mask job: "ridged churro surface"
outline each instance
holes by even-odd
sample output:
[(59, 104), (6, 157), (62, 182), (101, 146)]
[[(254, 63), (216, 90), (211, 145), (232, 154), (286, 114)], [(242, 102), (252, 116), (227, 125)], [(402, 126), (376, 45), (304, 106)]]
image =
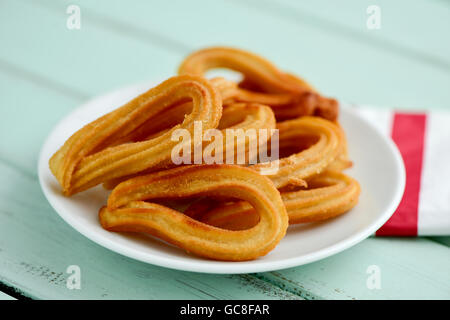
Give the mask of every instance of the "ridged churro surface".
[[(134, 178), (119, 184), (112, 192), (108, 200), (107, 206), (101, 209), (99, 214), (101, 225), (108, 230), (115, 231), (130, 231), (150, 233), (195, 254), (213, 259), (238, 261), (253, 259), (270, 252), (285, 234), (288, 224), (288, 217), (279, 193), (268, 178), (262, 176), (244, 167), (229, 165), (201, 165), (177, 168)], [(145, 201), (161, 198), (179, 198), (199, 196), (214, 196), (238, 198), (246, 201), (252, 206), (259, 217), (259, 222), (250, 229), (235, 232), (208, 225), (193, 219), (179, 212), (163, 206)]]

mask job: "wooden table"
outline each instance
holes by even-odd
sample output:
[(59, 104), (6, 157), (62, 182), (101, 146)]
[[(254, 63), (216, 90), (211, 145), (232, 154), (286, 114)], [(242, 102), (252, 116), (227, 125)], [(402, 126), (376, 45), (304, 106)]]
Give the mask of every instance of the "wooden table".
[[(247, 0), (225, 1), (126, 1), (36, 1), (0, 1), (0, 266), (1, 300), (11, 295), (45, 299), (333, 299), (450, 298), (450, 237), (416, 238), (371, 238), (337, 255), (312, 264), (275, 272), (241, 275), (212, 275), (175, 271), (138, 262), (109, 251), (85, 238), (66, 224), (50, 206), (41, 192), (36, 172), (38, 154), (44, 139), (59, 119), (91, 97), (128, 84), (173, 75), (181, 59), (190, 51), (204, 46), (223, 44), (250, 49), (267, 57), (283, 68), (302, 75), (326, 94), (349, 102), (414, 109), (450, 109), (450, 2), (441, 0), (391, 1), (293, 1)], [(68, 265), (79, 265), (82, 272), (81, 290), (69, 290), (66, 285)], [(374, 3), (381, 9), (381, 29), (368, 30), (366, 8)], [(68, 29), (66, 10), (71, 3), (81, 8), (81, 29)], [(366, 269), (371, 265), (378, 265), (381, 271), (381, 289), (368, 290)]]

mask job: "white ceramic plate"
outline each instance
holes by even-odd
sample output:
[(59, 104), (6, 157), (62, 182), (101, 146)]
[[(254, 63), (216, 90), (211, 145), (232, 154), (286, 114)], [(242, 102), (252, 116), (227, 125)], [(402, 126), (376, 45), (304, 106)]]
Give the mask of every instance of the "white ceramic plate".
[(48, 137), (42, 148), (38, 165), (39, 181), (46, 197), (58, 214), (70, 225), (89, 239), (111, 250), (132, 258), (149, 263), (170, 268), (190, 271), (210, 273), (247, 273), (268, 271), (297, 266), (319, 260), (344, 250), (356, 244), (372, 234), (388, 220), (400, 202), (405, 184), (405, 174), (402, 159), (394, 143), (382, 134), (372, 125), (358, 116), (349, 108), (342, 108), (340, 120), (347, 134), (350, 156), (355, 165), (348, 173), (360, 182), (362, 190), (359, 204), (351, 211), (341, 216), (322, 223), (290, 226), (286, 235), (274, 250), (265, 256), (252, 261), (240, 262), (227, 262), (213, 261), (190, 255), (179, 249), (153, 238), (137, 235), (108, 232), (100, 226), (97, 215), (99, 208), (105, 204), (108, 193), (100, 186), (69, 198), (62, 196), (59, 186), (50, 171), (48, 165), (49, 158), (64, 142), (69, 136), (85, 124), (114, 109), (153, 86), (153, 82), (120, 89), (92, 100), (75, 110), (58, 124)]

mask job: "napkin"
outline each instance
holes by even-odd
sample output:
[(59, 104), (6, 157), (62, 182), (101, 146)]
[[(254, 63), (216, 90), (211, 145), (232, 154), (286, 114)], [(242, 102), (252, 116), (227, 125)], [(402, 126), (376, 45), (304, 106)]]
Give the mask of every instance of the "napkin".
[(377, 127), (386, 135), (390, 136), (397, 146), (403, 158), (406, 172), (406, 185), (403, 197), (397, 209), (391, 218), (376, 232), (376, 236), (417, 236), (450, 235), (450, 114), (442, 111), (418, 112), (409, 112), (401, 110), (364, 107), (355, 107), (354, 110)]

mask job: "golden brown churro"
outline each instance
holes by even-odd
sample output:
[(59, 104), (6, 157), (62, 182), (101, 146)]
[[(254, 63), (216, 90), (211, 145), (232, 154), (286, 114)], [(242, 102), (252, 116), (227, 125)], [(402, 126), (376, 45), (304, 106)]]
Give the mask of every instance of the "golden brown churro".
[(234, 101), (247, 102), (255, 102), (271, 106), (278, 120), (283, 120), (308, 115), (314, 115), (335, 121), (338, 114), (338, 104), (336, 100), (320, 96), (312, 87), (303, 80), (293, 75), (282, 72), (270, 62), (259, 56), (249, 52), (237, 49), (225, 47), (213, 47), (194, 52), (185, 59), (179, 68), (179, 74), (193, 74), (203, 76), (208, 70), (218, 68), (227, 68), (244, 74), (244, 80), (239, 87), (229, 93), (228, 97), (224, 100), (224, 104)]
[[(285, 205), (289, 218), (289, 224), (294, 224), (320, 221), (332, 218), (344, 213), (354, 207), (357, 203), (360, 190), (358, 182), (347, 175), (337, 172), (326, 171), (322, 174), (313, 178), (308, 181), (308, 189), (303, 189), (295, 191), (291, 191), (281, 192), (281, 196)], [(255, 213), (253, 208), (245, 201), (222, 203), (216, 202), (212, 204), (203, 203), (203, 208), (200, 207), (198, 203), (193, 205), (195, 208), (196, 219), (210, 225), (231, 230), (244, 230), (253, 227), (259, 220), (259, 216)], [(188, 208), (187, 213), (194, 212), (192, 208)]]
[[(266, 254), (273, 249), (285, 234), (288, 224), (288, 219), (284, 205), (278, 192), (273, 185), (270, 180), (246, 168), (232, 165), (201, 165), (182, 167), (133, 178), (118, 185), (112, 192), (108, 200), (108, 205), (100, 210), (99, 216), (102, 226), (106, 229), (112, 231), (143, 232), (152, 234), (195, 254), (213, 259), (237, 261), (253, 259)], [(196, 195), (232, 197), (248, 201), (259, 216), (259, 222), (252, 228), (238, 232), (217, 228), (192, 219), (184, 214), (160, 205), (143, 201), (158, 198), (176, 198), (191, 197)]]
[[(70, 195), (85, 190), (102, 182), (136, 173), (147, 169), (166, 165), (171, 160), (171, 150), (177, 143), (170, 139), (172, 132), (178, 128), (183, 128), (193, 133), (194, 127), (194, 121), (201, 121), (204, 129), (216, 128), (221, 117), (222, 109), (221, 97), (214, 86), (207, 79), (195, 76), (185, 75), (171, 78), (134, 99), (123, 106), (107, 114), (85, 126), (69, 138), (61, 149), (56, 152), (50, 160), (50, 168), (62, 187), (65, 195)], [(116, 140), (131, 133), (148, 120), (174, 105), (187, 100), (192, 100), (193, 105), (191, 113), (184, 118), (183, 122), (165, 133), (153, 139), (139, 142), (123, 144), (109, 147)]]
[[(331, 163), (335, 160), (342, 150), (342, 137), (341, 130), (333, 123), (327, 120), (316, 117), (303, 117), (292, 120), (288, 120), (277, 124), (279, 131), (279, 146), (280, 150), (291, 147), (295, 147), (304, 140), (305, 137), (312, 141), (312, 145), (304, 150), (286, 157), (276, 160), (278, 169), (272, 174), (266, 174), (274, 183), (277, 188), (280, 188), (290, 184), (300, 185), (304, 185), (304, 179), (320, 173)], [(274, 163), (269, 162), (255, 165), (251, 167), (254, 170), (260, 172), (268, 171), (268, 168), (273, 167)]]
[[(207, 138), (208, 141), (203, 141), (203, 162), (207, 164), (212, 164), (211, 160), (220, 160), (213, 163), (226, 163), (227, 157), (227, 152), (231, 154), (229, 149), (233, 150), (231, 159), (232, 163), (243, 164), (250, 164), (258, 153), (250, 151), (257, 151), (270, 140), (271, 134), (260, 135), (260, 130), (270, 130), (275, 129), (276, 125), (274, 114), (270, 108), (266, 106), (254, 103), (236, 103), (228, 105), (224, 110), (217, 129), (224, 138), (222, 143), (219, 141), (214, 141), (215, 138), (211, 137)], [(151, 128), (157, 128), (151, 132), (143, 130), (133, 137), (137, 141), (150, 139), (160, 135), (167, 131), (175, 125), (181, 122), (185, 114), (179, 109), (192, 107), (186, 103), (166, 111)], [(109, 180), (103, 184), (106, 189), (112, 189), (121, 182), (122, 182), (137, 175), (134, 175), (121, 177)], [(234, 133), (243, 138), (241, 139), (235, 139), (235, 135), (226, 139), (228, 129), (235, 130)], [(215, 153), (222, 151), (222, 159), (215, 158)], [(194, 151), (191, 149), (191, 163), (194, 163)], [(122, 143), (126, 142), (130, 142), (130, 135), (121, 141)], [(166, 165), (166, 169), (176, 166), (174, 163)], [(236, 162), (241, 159), (244, 160), (240, 163)], [(136, 174), (150, 173), (152, 171)]]

